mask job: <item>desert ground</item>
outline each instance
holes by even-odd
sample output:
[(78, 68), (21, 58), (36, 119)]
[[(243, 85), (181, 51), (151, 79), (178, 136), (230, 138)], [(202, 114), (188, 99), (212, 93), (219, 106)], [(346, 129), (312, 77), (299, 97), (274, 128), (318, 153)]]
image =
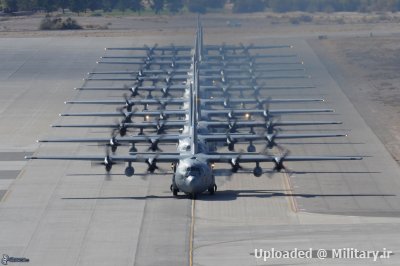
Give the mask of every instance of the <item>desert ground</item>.
[[(271, 97), (310, 97), (325, 98), (327, 102), (305, 105), (336, 109), (333, 115), (296, 116), (299, 120), (319, 119), (339, 120), (344, 122), (336, 127), (288, 128), (291, 132), (328, 131), (344, 132), (349, 135), (341, 140), (285, 142), (294, 154), (343, 155), (364, 155), (363, 160), (355, 162), (304, 162), (293, 164), (294, 172), (256, 178), (246, 173), (218, 179), (219, 191), (212, 197), (205, 194), (192, 201), (185, 196), (173, 197), (169, 191), (170, 177), (160, 174), (128, 178), (123, 175), (123, 166), (115, 166), (111, 181), (105, 180), (103, 168), (89, 166), (87, 162), (45, 161), (25, 161), (23, 155), (64, 153), (71, 154), (98, 153), (100, 148), (82, 144), (60, 145), (37, 144), (36, 139), (51, 137), (77, 137), (109, 134), (98, 130), (84, 129), (74, 130), (49, 128), (49, 124), (78, 122), (97, 123), (96, 117), (77, 120), (58, 117), (58, 113), (69, 111), (109, 111), (110, 107), (64, 106), (63, 100), (121, 97), (121, 93), (105, 91), (94, 94), (75, 91), (74, 87), (97, 85), (96, 81), (82, 81), (88, 71), (115, 71), (111, 66), (94, 63), (106, 53), (104, 47), (148, 45), (193, 44), (196, 22), (196, 15), (159, 16), (73, 16), (85, 29), (72, 31), (39, 31), (38, 26), (44, 14), (16, 17), (0, 17), (0, 206), (0, 251), (7, 255), (30, 258), (30, 265), (182, 265), (264, 265), (268, 263), (255, 258), (253, 249), (273, 247), (280, 250), (316, 248), (358, 248), (364, 250), (390, 249), (396, 254), (389, 260), (319, 260), (315, 258), (308, 260), (276, 259), (268, 262), (277, 265), (399, 265), (400, 243), (400, 183), (399, 178), (400, 139), (398, 54), (400, 34), (399, 15), (390, 13), (372, 14), (343, 13), (335, 14), (284, 14), (258, 13), (250, 15), (208, 14), (202, 17), (206, 44), (236, 43), (277, 44), (291, 44), (295, 47), (284, 52), (297, 54), (311, 78), (301, 82), (315, 87), (301, 92), (271, 91)], [(312, 16), (312, 22), (303, 21), (304, 15)], [(298, 81), (276, 81), (278, 85)], [(136, 169), (145, 171), (144, 165)], [(281, 108), (294, 107), (288, 104)]]
[(400, 63), (399, 55), (400, 47), (400, 39), (398, 36), (374, 37), (372, 33), (372, 37), (362, 37), (340, 38), (331, 40), (315, 41), (311, 40), (309, 41), (313, 48), (324, 61), (325, 64), (335, 75), (336, 80), (347, 83), (344, 91), (354, 105), (367, 123), (384, 144), (397, 162), (400, 162), (400, 77), (399, 69)]

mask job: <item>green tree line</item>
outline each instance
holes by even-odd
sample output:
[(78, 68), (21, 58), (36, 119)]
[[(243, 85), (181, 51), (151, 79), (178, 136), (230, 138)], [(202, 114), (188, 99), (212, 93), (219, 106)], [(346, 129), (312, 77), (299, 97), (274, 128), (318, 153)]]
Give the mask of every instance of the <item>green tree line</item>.
[(374, 11), (398, 11), (400, 8), (400, 0), (0, 0), (0, 7), (5, 12), (30, 11), (44, 11), (49, 12), (68, 9), (73, 12), (79, 13), (89, 11), (102, 10), (106, 12), (118, 9), (122, 11), (129, 10), (140, 12), (145, 9), (151, 9), (157, 14), (164, 10), (174, 13), (186, 8), (191, 12), (202, 13), (206, 13), (209, 8), (223, 8), (227, 1), (233, 3), (233, 12), (241, 13), (262, 11), (268, 8), (275, 12), (302, 11), (314, 12), (319, 11), (326, 12), (349, 11), (359, 11), (363, 12)]

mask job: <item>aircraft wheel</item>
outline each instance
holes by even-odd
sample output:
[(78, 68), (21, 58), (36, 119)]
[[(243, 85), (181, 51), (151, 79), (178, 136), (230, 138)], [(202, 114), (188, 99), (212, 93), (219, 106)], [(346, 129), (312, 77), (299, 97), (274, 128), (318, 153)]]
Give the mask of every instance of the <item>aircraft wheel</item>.
[(173, 191), (172, 191), (174, 196), (177, 196), (179, 191), (179, 190), (174, 188)]
[(217, 191), (217, 187), (214, 183), (214, 185), (208, 189), (209, 194), (212, 195)]

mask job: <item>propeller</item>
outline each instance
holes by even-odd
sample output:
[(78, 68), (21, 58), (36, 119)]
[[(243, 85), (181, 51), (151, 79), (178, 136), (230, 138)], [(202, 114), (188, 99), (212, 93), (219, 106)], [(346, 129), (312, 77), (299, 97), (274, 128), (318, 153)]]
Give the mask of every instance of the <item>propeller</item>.
[(259, 97), (260, 93), (260, 88), (257, 84), (253, 84), (252, 86), (253, 90), (253, 94), (255, 97)]
[(224, 99), (223, 104), (224, 107), (227, 108), (230, 106), (230, 98), (228, 97)]
[(229, 162), (231, 166), (231, 172), (233, 173), (237, 173), (238, 171), (239, 170), (243, 169), (241, 165), (239, 163), (239, 159), (240, 161), (241, 154), (240, 154), (236, 157), (231, 159)]
[(166, 108), (166, 107), (171, 100), (172, 99), (157, 99), (157, 101), (159, 105), (159, 110), (165, 110)]
[(99, 162), (92, 162), (92, 166), (97, 165), (103, 165), (105, 168), (105, 179), (108, 181), (112, 180), (111, 179), (111, 172), (113, 165), (118, 164), (118, 163), (113, 161), (112, 157), (110, 156), (109, 151), (110, 150), (106, 149), (106, 153), (104, 158), (103, 161)]
[(283, 170), (287, 170), (287, 169), (283, 164), (283, 163), (285, 159), (290, 153), (289, 149), (288, 151), (287, 149), (282, 156), (276, 157), (274, 159), (275, 166), (274, 166), (273, 170), (279, 172), (281, 172)]
[(230, 151), (234, 151), (234, 146), (237, 142), (238, 141), (234, 139), (230, 136), (229, 132), (227, 132), (226, 141), (226, 142), (228, 146), (228, 150)]
[(270, 96), (266, 99), (261, 99), (257, 96), (256, 98), (257, 106), (259, 109), (263, 109), (264, 108), (269, 109), (269, 104), (271, 103), (272, 97)]
[(251, 49), (254, 45), (252, 42), (250, 45), (246, 46), (245, 47), (242, 43), (241, 45), (242, 49), (243, 49), (242, 54), (249, 54), (249, 49)]
[(150, 143), (149, 149), (148, 147), (147, 151), (151, 151), (150, 150), (154, 152), (159, 151), (163, 152), (162, 151), (158, 146), (160, 139), (161, 141), (161, 136), (158, 138), (148, 138), (148, 142)]
[(278, 117), (278, 119), (268, 120), (266, 120), (265, 129), (267, 133), (268, 134), (272, 134), (277, 131), (282, 131), (279, 129), (275, 129), (275, 127), (280, 120), (282, 118)]
[(161, 91), (163, 95), (162, 97), (165, 97), (163, 98), (171, 96), (169, 92), (170, 87), (169, 83), (168, 85), (162, 88)]
[(123, 86), (128, 89), (129, 89), (131, 93), (131, 97), (133, 98), (137, 96), (140, 96), (139, 91), (139, 86), (140, 85), (136, 84), (131, 87), (130, 88), (126, 85)]
[(158, 119), (157, 121), (156, 130), (156, 134), (161, 134), (165, 132), (165, 120)]
[(277, 135), (280, 130), (281, 129), (277, 129), (276, 131), (271, 134), (268, 134), (268, 133), (264, 135), (267, 142), (265, 149), (272, 149), (273, 147), (277, 147), (278, 149), (282, 151), (286, 149), (281, 145), (277, 143), (276, 143), (275, 139)]
[(231, 87), (228, 85), (223, 85), (222, 87), (223, 97), (228, 98), (230, 97), (229, 88)]
[(104, 144), (109, 147), (110, 147), (110, 148), (113, 154), (114, 153), (115, 153), (118, 147), (118, 146), (122, 145), (117, 141), (115, 134), (114, 136), (115, 129), (113, 129), (112, 133), (112, 137), (109, 139), (108, 143)]
[(237, 119), (235, 118), (233, 119), (228, 121), (228, 129), (227, 133), (232, 133), (236, 132), (237, 126)]
[(132, 107), (135, 105), (134, 102), (130, 101), (128, 96), (125, 92), (123, 95), (125, 101), (124, 106), (119, 108), (119, 110), (123, 110), (125, 109), (129, 112), (133, 111), (132, 110)]
[(242, 155), (244, 151), (242, 150), (240, 150), (239, 154), (235, 157), (231, 158), (231, 160), (229, 162), (231, 166), (231, 173), (236, 173), (240, 170), (249, 170), (249, 169), (242, 167), (239, 162)]
[(155, 157), (146, 159), (146, 161), (145, 161), (148, 166), (147, 171), (149, 173), (154, 173), (155, 170), (159, 169), (157, 165), (156, 166), (157, 156)]
[(167, 115), (162, 111), (161, 110), (159, 117), (160, 120), (166, 120), (167, 119)]
[(124, 116), (124, 120), (123, 118), (122, 123), (131, 123), (132, 121), (132, 117), (138, 109), (136, 108), (133, 109), (133, 110), (126, 112), (123, 110), (125, 108), (117, 108), (117, 112), (118, 111)]
[[(119, 134), (121, 137), (125, 136), (128, 130), (128, 128), (126, 124), (127, 123), (121, 122), (120, 123), (117, 119), (115, 122), (115, 123), (117, 126), (114, 130), (119, 132)], [(114, 132), (113, 133), (114, 135)]]
[(232, 108), (228, 113), (227, 115), (229, 119), (235, 119), (234, 112), (234, 111)]

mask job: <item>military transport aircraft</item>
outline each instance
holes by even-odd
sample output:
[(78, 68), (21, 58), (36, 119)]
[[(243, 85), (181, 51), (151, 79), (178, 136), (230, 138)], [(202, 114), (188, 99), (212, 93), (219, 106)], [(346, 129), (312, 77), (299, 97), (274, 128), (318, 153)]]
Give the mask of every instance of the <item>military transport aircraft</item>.
[[(311, 121), (281, 120), (275, 116), (296, 113), (320, 114), (333, 112), (331, 109), (270, 109), (268, 105), (274, 101), (299, 102), (320, 102), (322, 99), (284, 99), (260, 98), (258, 93), (263, 88), (256, 83), (261, 77), (257, 75), (253, 76), (248, 84), (243, 84), (237, 79), (227, 79), (227, 85), (209, 84), (208, 80), (201, 77), (201, 69), (211, 66), (224, 67), (224, 69), (245, 64), (254, 71), (262, 68), (251, 53), (252, 50), (277, 49), (292, 47), (287, 45), (266, 46), (222, 45), (203, 45), (202, 28), (199, 22), (194, 47), (173, 45), (167, 46), (112, 48), (106, 49), (112, 51), (139, 51), (146, 52), (145, 58), (140, 67), (143, 72), (141, 76), (154, 78), (155, 84), (147, 87), (140, 82), (132, 86), (114, 87), (97, 87), (79, 88), (85, 90), (130, 90), (133, 97), (141, 96), (140, 91), (161, 91), (161, 97), (151, 95), (151, 99), (134, 99), (124, 95), (125, 100), (72, 101), (68, 103), (122, 105), (116, 112), (86, 113), (66, 113), (61, 116), (94, 116), (105, 117), (109, 116), (122, 117), (121, 121), (111, 124), (54, 125), (54, 127), (100, 127), (114, 129), (111, 138), (44, 139), (40, 142), (97, 142), (110, 147), (113, 152), (117, 152), (117, 147), (127, 143), (131, 146), (128, 154), (122, 155), (113, 154), (99, 155), (43, 155), (25, 156), (28, 159), (63, 160), (74, 160), (93, 161), (104, 166), (107, 174), (111, 171), (113, 165), (126, 162), (125, 174), (132, 177), (135, 173), (133, 163), (144, 163), (148, 165), (147, 172), (152, 173), (158, 169), (158, 163), (171, 163), (173, 172), (172, 180), (170, 188), (174, 196), (181, 192), (192, 196), (207, 191), (212, 195), (216, 190), (214, 164), (219, 163), (229, 164), (232, 173), (240, 171), (243, 164), (254, 163), (253, 175), (259, 177), (265, 172), (261, 164), (269, 162), (274, 164), (272, 170), (277, 172), (287, 169), (283, 162), (362, 160), (361, 156), (294, 156), (286, 149), (276, 143), (276, 139), (285, 138), (343, 137), (345, 134), (283, 134), (277, 127), (283, 126), (340, 124), (338, 121)], [(186, 79), (176, 81), (171, 74), (153, 77), (153, 65), (162, 68), (167, 58), (175, 58), (172, 62), (184, 61), (188, 68)], [(253, 141), (265, 141), (267, 148), (278, 147), (280, 152), (275, 155), (256, 151)], [(236, 99), (226, 97), (233, 90), (248, 90), (255, 92), (256, 97)], [(158, 145), (163, 142), (177, 142), (177, 152), (164, 152)], [(209, 143), (214, 141), (227, 142), (229, 152), (222, 152), (214, 149)], [(234, 146), (239, 141), (249, 143), (248, 153), (235, 151)], [(133, 145), (138, 142), (149, 142), (149, 149), (139, 152)], [(213, 89), (223, 92), (225, 98), (210, 98)], [(141, 128), (141, 135), (127, 135), (128, 128)], [(182, 92), (184, 96), (177, 98), (169, 92), (174, 88)], [(167, 77), (171, 82), (166, 86), (157, 85)], [(181, 106), (181, 109), (166, 109), (168, 104)], [(295, 86), (275, 86), (275, 89), (297, 88)], [(147, 108), (142, 111), (137, 110), (135, 105), (143, 105)], [(255, 127), (263, 128), (263, 133), (253, 132)], [(168, 133), (168, 129), (182, 129), (177, 133)], [(148, 129), (156, 130), (156, 134), (149, 134)], [(138, 121), (136, 117), (144, 117), (146, 121)], [(251, 129), (243, 134), (241, 129)], [(249, 108), (244, 108), (245, 104), (253, 105)], [(168, 120), (175, 116), (180, 120)], [(253, 117), (262, 118), (259, 120), (252, 120)], [(228, 131), (219, 134), (220, 129)], [(302, 89), (308, 86), (297, 86)], [(170, 67), (176, 67), (174, 62)], [(186, 56), (190, 52), (191, 58)], [(145, 69), (151, 72), (146, 74)], [(117, 131), (121, 137), (116, 136)]]

